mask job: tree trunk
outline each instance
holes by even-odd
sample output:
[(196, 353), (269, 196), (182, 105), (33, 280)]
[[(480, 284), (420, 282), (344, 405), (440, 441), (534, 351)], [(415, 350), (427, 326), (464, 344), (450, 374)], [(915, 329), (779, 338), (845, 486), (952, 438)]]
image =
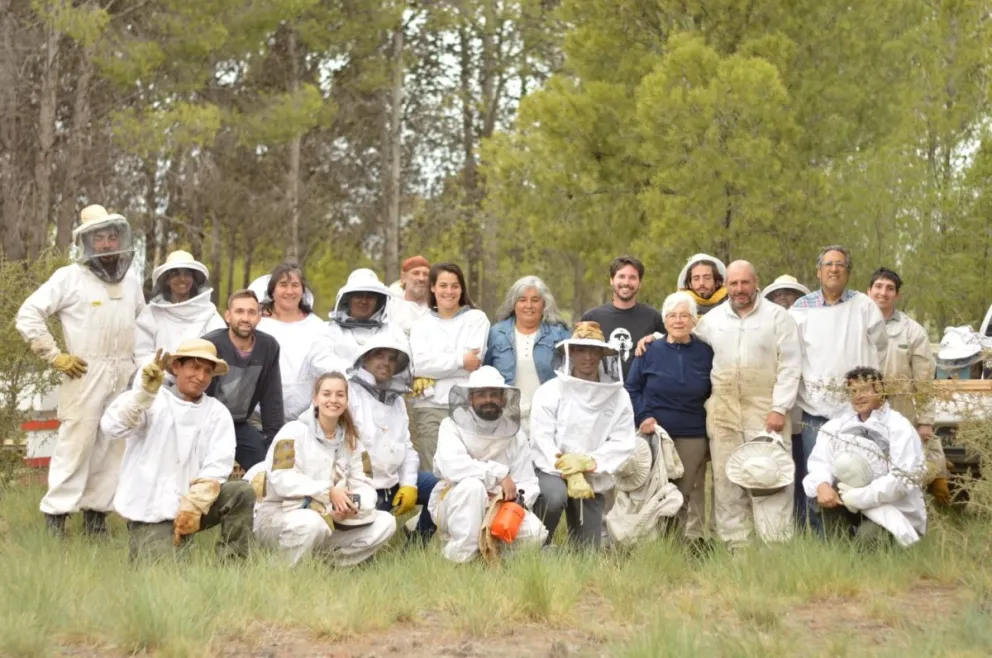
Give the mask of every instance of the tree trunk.
[[(498, 290), (499, 255), (500, 249), (498, 217), (494, 214), (482, 211), (484, 181), (480, 181), (477, 174), (476, 179), (476, 212), (480, 219), (486, 239), (482, 241), (483, 273), (480, 304), (488, 314), (494, 313), (499, 303)], [(480, 84), (482, 95), (482, 132), (479, 138), (487, 138), (492, 136), (495, 127), (496, 107), (498, 101), (495, 97), (496, 67), (498, 56), (494, 36), (498, 20), (496, 16), (496, 3), (485, 3), (485, 22), (482, 28), (481, 40), (482, 44), (480, 71)]]
[(146, 298), (150, 298), (152, 288), (154, 284), (151, 280), (151, 274), (156, 264), (156, 256), (158, 249), (158, 231), (157, 210), (158, 206), (157, 189), (157, 158), (145, 158), (143, 166), (146, 186), (145, 193), (145, 203), (147, 210), (144, 232), (145, 236), (145, 277), (143, 284)]
[(404, 48), (404, 27), (401, 16), (400, 22), (393, 34), (392, 52), (393, 66), (392, 95), (388, 128), (388, 139), (390, 160), (387, 187), (387, 217), (385, 229), (384, 269), (387, 285), (400, 277), (400, 247), (399, 243), (400, 229), (400, 201), (402, 193), (401, 180), (402, 128), (402, 113), (404, 74), (403, 52)]
[(227, 290), (224, 299), (229, 299), (234, 290), (234, 272), (237, 253), (237, 231), (231, 229), (230, 236), (230, 241), (228, 247), (228, 265), (226, 281), (227, 285)]
[(254, 245), (254, 239), (249, 231), (249, 235), (245, 241), (244, 264), (244, 269), (242, 283), (242, 288), (245, 289), (250, 285), (252, 278), (251, 273)]
[[(300, 187), (301, 147), (302, 135), (298, 133), (290, 140), (288, 152), (287, 201), (290, 223), (290, 239), (287, 251), (288, 258), (295, 261), (299, 260), (300, 251), (299, 238), (300, 209), (299, 204)], [(299, 87), (299, 67), (297, 59), (295, 31), (291, 29), (289, 33), (288, 54), (291, 65), (290, 90), (296, 92)]]
[(478, 178), (475, 148), (475, 117), (474, 98), (472, 92), (472, 69), (471, 36), (469, 32), (466, 18), (462, 16), (459, 32), (460, 58), (460, 90), (462, 106), (462, 147), (464, 159), (462, 177), (465, 214), (465, 251), (468, 262), (466, 275), (469, 294), (475, 301), (481, 301), (482, 267), (482, 238), (477, 211), (478, 189)]
[(56, 215), (56, 247), (65, 248), (71, 243), (71, 233), (77, 211), (76, 204), (79, 194), (77, 188), (88, 142), (90, 115), (89, 92), (94, 70), (90, 56), (89, 47), (81, 47), (80, 52), (80, 60), (73, 107), (68, 159), (61, 205)]
[(30, 221), (28, 237), (28, 258), (34, 258), (48, 242), (47, 235), (52, 205), (53, 149), (55, 141), (57, 95), (59, 84), (59, 46), (63, 34), (48, 26), (44, 50), (43, 71), (39, 100), (37, 152), (35, 156), (34, 185), (34, 211)]
[[(222, 267), (220, 223), (216, 215), (212, 215), (211, 220), (211, 260), (210, 267), (211, 271), (219, 273)], [(214, 288), (211, 296), (214, 304), (219, 308), (219, 303), (220, 287), (219, 285)]]
[(584, 279), (585, 269), (584, 261), (577, 256), (573, 261), (573, 277), (572, 326), (580, 320), (586, 309), (585, 293), (586, 287)]
[(14, 45), (15, 29), (11, 0), (0, 0), (0, 198), (2, 242), (3, 256), (8, 259), (17, 260), (24, 257), (24, 242), (21, 235), (19, 204), (18, 166), (16, 142), (18, 134), (17, 113), (17, 59)]

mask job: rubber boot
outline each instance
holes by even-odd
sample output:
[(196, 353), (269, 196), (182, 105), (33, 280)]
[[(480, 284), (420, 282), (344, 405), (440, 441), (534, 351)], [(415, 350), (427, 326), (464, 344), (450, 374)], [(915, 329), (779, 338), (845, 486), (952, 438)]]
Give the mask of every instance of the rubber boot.
[(53, 537), (57, 539), (66, 539), (67, 535), (65, 526), (68, 518), (68, 514), (45, 514), (47, 532)]
[(84, 524), (84, 532), (91, 537), (105, 537), (109, 536), (106, 520), (107, 515), (106, 513), (90, 510), (83, 510)]
[(952, 500), (947, 479), (942, 477), (934, 479), (929, 486), (929, 490), (939, 504), (945, 506), (951, 505)]

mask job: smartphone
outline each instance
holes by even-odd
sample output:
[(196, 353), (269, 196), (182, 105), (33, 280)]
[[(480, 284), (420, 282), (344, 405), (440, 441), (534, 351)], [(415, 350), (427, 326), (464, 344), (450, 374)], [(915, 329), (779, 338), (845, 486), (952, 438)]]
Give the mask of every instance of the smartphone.
[(361, 509), (361, 499), (360, 495), (356, 493), (348, 494), (356, 509)]

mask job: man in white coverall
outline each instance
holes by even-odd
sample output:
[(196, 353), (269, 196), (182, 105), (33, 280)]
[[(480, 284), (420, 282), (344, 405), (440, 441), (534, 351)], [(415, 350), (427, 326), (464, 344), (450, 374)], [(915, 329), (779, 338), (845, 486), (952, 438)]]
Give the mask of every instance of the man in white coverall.
[[(233, 467), (236, 443), (232, 417), (222, 403), (204, 394), (213, 376), (226, 374), (228, 368), (210, 341), (194, 339), (183, 342), (172, 356), (159, 351), (140, 371), (140, 384), (120, 395), (108, 408), (100, 424), (106, 438), (126, 444), (119, 486), (114, 499), (114, 509), (128, 521), (130, 560), (167, 558), (186, 553), (191, 535), (219, 524), (222, 528), (216, 550), (220, 559), (246, 557), (250, 546), (255, 495), (249, 483), (242, 481), (226, 481)], [(176, 382), (163, 386), (166, 370), (174, 376)]]
[[(503, 500), (514, 501), (529, 509), (538, 495), (539, 488), (526, 435), (520, 429), (519, 406), (520, 390), (506, 385), (503, 376), (492, 366), (482, 366), (469, 376), (467, 385), (455, 384), (450, 393), (450, 416), (441, 422), (433, 468), (440, 481), (433, 491), (429, 504), (429, 510), (444, 538), (442, 554), (451, 561), (463, 563), (474, 559), (480, 553), (480, 543), (486, 543), (484, 519), (501, 494)], [(541, 545), (548, 532), (533, 512), (527, 511), (512, 546)], [(495, 540), (500, 549), (508, 546), (500, 540)]]
[(793, 492), (791, 484), (781, 491), (770, 495), (752, 497), (745, 489), (731, 482), (726, 473), (727, 460), (735, 448), (768, 432), (780, 437), (787, 451), (791, 451), (790, 414), (798, 390), (801, 367), (801, 352), (796, 325), (788, 311), (758, 295), (759, 281), (754, 267), (746, 261), (735, 261), (726, 269), (729, 301), (701, 318), (694, 333), (712, 346), (714, 355), (711, 373), (712, 393), (706, 404), (706, 422), (713, 465), (715, 526), (718, 537), (734, 549), (750, 541), (752, 526), (762, 541), (780, 541), (792, 537)]
[[(821, 287), (796, 301), (789, 311), (797, 324), (802, 352), (802, 374), (797, 401), (802, 410), (802, 438), (804, 459), (797, 463), (796, 479), (801, 479), (820, 428), (830, 419), (841, 413), (847, 404), (844, 388), (844, 373), (857, 366), (879, 367), (884, 361), (888, 343), (884, 318), (874, 302), (864, 294), (847, 288), (852, 266), (851, 256), (847, 248), (833, 244), (821, 250), (817, 260), (817, 276)], [(812, 502), (808, 499), (797, 511), (799, 524), (805, 526), (808, 520), (813, 530), (820, 532), (819, 517), (808, 513)]]
[[(116, 489), (123, 446), (108, 442), (98, 435), (100, 419), (108, 404), (124, 389), (134, 369), (133, 359), (136, 318), (145, 306), (140, 283), (130, 268), (134, 253), (130, 228), (124, 216), (109, 213), (100, 205), (90, 205), (82, 211), (80, 224), (73, 232), (77, 262), (57, 270), (49, 280), (27, 298), (16, 316), (16, 329), (29, 342), (32, 351), (64, 375), (58, 398), (59, 433), (48, 475), (48, 492), (39, 504), (51, 533), (63, 538), (68, 515), (82, 509), (86, 533), (106, 534), (106, 518)], [(56, 313), (60, 319), (67, 352), (60, 351), (46, 325), (46, 319)]]
[(542, 384), (534, 394), (531, 410), (531, 446), (541, 493), (534, 510), (547, 528), (549, 541), (565, 512), (570, 541), (582, 545), (600, 546), (603, 530), (606, 494), (613, 489), (613, 474), (634, 454), (636, 433), (632, 403), (622, 381), (618, 352), (607, 343), (599, 324), (595, 322), (578, 322), (571, 338), (556, 345), (557, 357), (561, 359), (557, 377)]
[(883, 376), (876, 368), (858, 367), (847, 373), (846, 380), (851, 403), (844, 413), (822, 426), (808, 463), (808, 473), (803, 482), (806, 494), (816, 499), (826, 530), (860, 541), (875, 541), (881, 534), (881, 528), (890, 533), (901, 546), (908, 546), (918, 541), (926, 530), (926, 510), (921, 486), (925, 478), (925, 463), (922, 443), (912, 423), (890, 407), (885, 398)]

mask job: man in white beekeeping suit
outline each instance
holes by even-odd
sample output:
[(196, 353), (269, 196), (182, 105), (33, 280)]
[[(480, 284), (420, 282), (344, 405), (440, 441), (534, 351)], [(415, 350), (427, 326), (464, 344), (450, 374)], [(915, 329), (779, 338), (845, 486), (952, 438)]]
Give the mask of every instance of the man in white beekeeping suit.
[(480, 554), (480, 549), (493, 550), (530, 545), (538, 546), (546, 539), (547, 531), (539, 519), (529, 510), (525, 514), (512, 545), (492, 540), (485, 526), (486, 519), (499, 500), (514, 501), (529, 509), (538, 496), (539, 486), (527, 437), (520, 428), (519, 389), (506, 385), (503, 376), (493, 366), (482, 366), (470, 375), (466, 386), (455, 385), (449, 394), (450, 416), (440, 423), (434, 471), (441, 481), (433, 489), (428, 508), (444, 540), (442, 554), (449, 560), (461, 563), (470, 561)]
[[(59, 434), (49, 471), (48, 491), (40, 506), (52, 534), (64, 538), (67, 515), (83, 509), (85, 532), (97, 535), (106, 534), (106, 513), (110, 511), (118, 479), (123, 444), (106, 441), (98, 433), (101, 416), (114, 397), (124, 389), (132, 373), (136, 318), (145, 306), (140, 282), (130, 268), (134, 253), (130, 227), (123, 215), (109, 214), (103, 206), (91, 205), (82, 211), (80, 224), (73, 232), (77, 262), (61, 268), (25, 301), (16, 316), (16, 328), (30, 344), (32, 351), (64, 375), (58, 400)], [(48, 317), (57, 313), (62, 325), (66, 351), (61, 351), (45, 324)]]
[[(338, 292), (334, 309), (329, 314), (328, 329), (334, 353), (341, 361), (349, 366), (354, 363), (368, 341), (382, 332), (394, 330), (388, 323), (387, 306), (392, 303), (390, 291), (379, 279), (373, 270), (365, 268), (355, 269), (350, 275), (346, 283)], [(396, 332), (402, 332), (400, 328), (395, 328)]]

